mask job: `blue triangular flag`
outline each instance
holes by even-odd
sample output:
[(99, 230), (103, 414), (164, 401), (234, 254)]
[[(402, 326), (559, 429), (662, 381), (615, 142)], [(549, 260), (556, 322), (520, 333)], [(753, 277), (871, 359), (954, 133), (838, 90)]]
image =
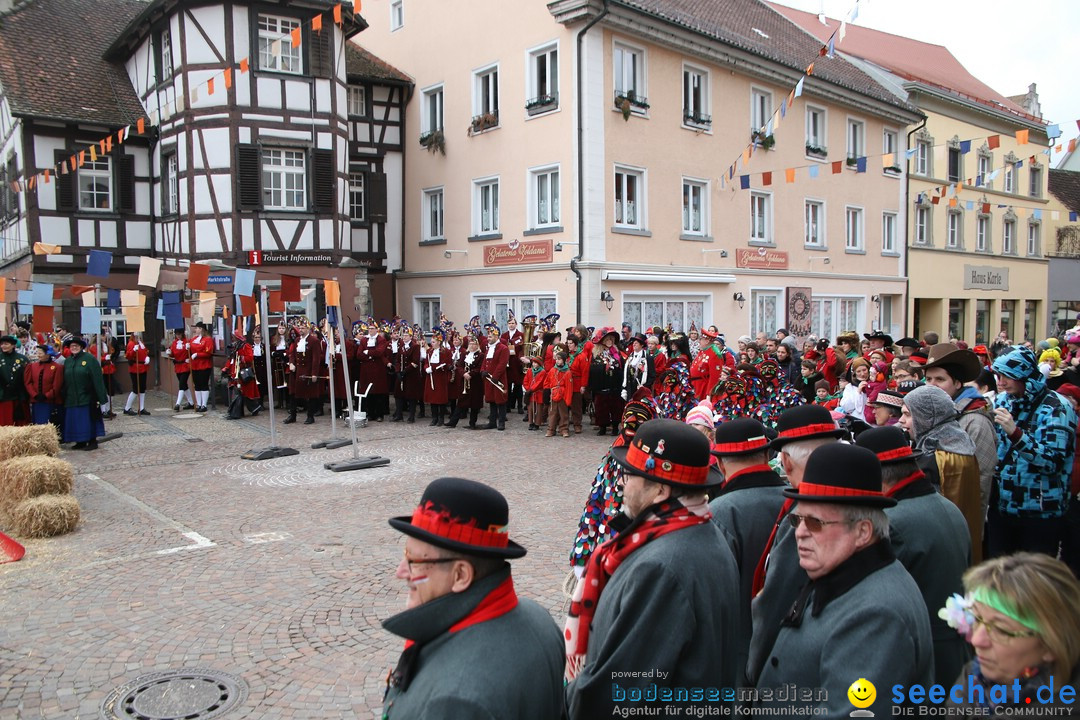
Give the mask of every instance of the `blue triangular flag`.
[(1033, 212), (1033, 218), (1037, 220), (1041, 220), (1042, 218), (1042, 210), (1038, 209), (1034, 209)]
[(1072, 212), (1069, 212), (1069, 218), (1070, 222), (1077, 222), (1079, 213), (1074, 211), (1070, 211)]
[[(17, 290), (17, 302), (19, 315), (29, 315), (33, 313), (33, 294), (31, 290)], [(51, 305), (51, 299), (49, 304)]]
[(741, 189), (748, 189), (750, 185), (750, 176), (745, 174), (740, 176), (740, 185)]
[(38, 306), (53, 306), (53, 285), (49, 283), (31, 282), (32, 304)]
[(1047, 127), (1047, 135), (1049, 139), (1055, 139), (1061, 136), (1062, 133), (1058, 124), (1052, 124)]
[(787, 100), (785, 97), (782, 101), (780, 108), (780, 117), (785, 119), (787, 110)]
[(111, 309), (117, 309), (121, 307), (121, 292), (117, 289), (108, 289), (107, 294), (107, 307)]
[(178, 303), (173, 304), (165, 304), (164, 309), (164, 319), (167, 328), (171, 330), (180, 329), (184, 329), (185, 325), (182, 315), (182, 305)]
[(1021, 160), (1014, 163), (1014, 169), (1018, 171), (1023, 169), (1023, 161)]
[(974, 202), (969, 200), (965, 202), (965, 209), (971, 212), (974, 208)]
[(800, 97), (803, 91), (804, 81), (805, 77), (801, 77), (797, 83), (795, 90), (795, 98)]
[(87, 262), (87, 275), (92, 277), (107, 278), (110, 273), (111, 264), (113, 257), (111, 252), (100, 250), (91, 250)]
[(162, 300), (165, 306), (177, 304), (181, 302), (179, 291), (166, 291), (162, 293)]
[(256, 271), (240, 268), (235, 271), (234, 284), (234, 295), (252, 296), (254, 291), (254, 284), (256, 277)]
[(971, 148), (971, 140), (965, 140), (960, 142), (960, 150), (961, 154), (966, 154), (970, 152)]
[(856, 169), (857, 173), (865, 173), (867, 169), (867, 159), (865, 156), (857, 158), (856, 165)]
[(80, 332), (85, 335), (98, 334), (101, 329), (101, 312), (100, 308), (94, 307), (81, 307), (81, 321)]
[(164, 303), (162, 299), (158, 299), (157, 304), (156, 315), (156, 319), (163, 321), (165, 320), (164, 309)]
[(810, 178), (817, 178), (819, 173), (819, 167), (816, 165), (811, 165), (808, 169), (808, 173)]

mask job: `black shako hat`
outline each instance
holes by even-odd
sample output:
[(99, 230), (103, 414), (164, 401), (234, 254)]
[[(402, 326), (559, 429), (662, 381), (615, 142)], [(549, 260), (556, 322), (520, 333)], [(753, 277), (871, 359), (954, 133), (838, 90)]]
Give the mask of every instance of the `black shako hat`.
[(731, 457), (768, 452), (770, 441), (763, 424), (758, 420), (751, 418), (738, 418), (721, 423), (715, 430), (715, 441), (711, 450), (712, 454), (719, 457)]
[(434, 480), (425, 489), (418, 506), (411, 516), (393, 517), (388, 522), (393, 528), (412, 537), (444, 549), (479, 557), (514, 559), (525, 556), (526, 549), (508, 539), (508, 505), (504, 496), (493, 488), (479, 482), (460, 478), (446, 477)]
[(721, 485), (724, 481), (724, 475), (711, 464), (710, 442), (703, 434), (686, 423), (671, 419), (654, 419), (643, 422), (637, 430), (631, 443), (627, 447), (613, 448), (609, 451), (614, 460), (625, 472), (678, 488), (704, 490)]
[(905, 433), (898, 426), (882, 426), (868, 429), (859, 434), (855, 444), (874, 452), (882, 466), (908, 461), (915, 461), (923, 454), (914, 452)]
[(844, 443), (822, 445), (815, 449), (808, 458), (802, 481), (797, 489), (784, 489), (784, 496), (798, 501), (861, 506), (883, 509), (897, 505), (896, 499), (883, 496), (881, 481), (881, 465), (874, 452), (863, 447)]
[(834, 438), (838, 439), (847, 436), (846, 432), (838, 427), (828, 409), (821, 405), (801, 405), (786, 410), (779, 417), (776, 424), (777, 437), (771, 441), (771, 449), (778, 451), (786, 444), (790, 442), (819, 438)]

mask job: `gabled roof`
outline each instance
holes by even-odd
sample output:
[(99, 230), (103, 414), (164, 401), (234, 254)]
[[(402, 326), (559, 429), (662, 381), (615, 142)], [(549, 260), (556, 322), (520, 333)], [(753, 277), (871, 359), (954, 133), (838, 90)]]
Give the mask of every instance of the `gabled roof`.
[(1072, 212), (1080, 212), (1080, 172), (1055, 169), (1050, 169), (1048, 177), (1048, 190)]
[(346, 72), (348, 78), (379, 81), (397, 84), (413, 84), (412, 79), (407, 75), (363, 48), (350, 41), (346, 43)]
[[(946, 47), (932, 44), (856, 25), (848, 24), (843, 41), (837, 44), (836, 51), (867, 60), (903, 78), (950, 91), (993, 110), (1022, 119), (1027, 122), (1042, 123), (1039, 119), (1027, 113), (1022, 106), (997, 92), (971, 74)], [(828, 17), (824, 26), (816, 15), (769, 1), (770, 6), (824, 44), (838, 28), (841, 22)]]
[(114, 127), (128, 125), (145, 114), (124, 69), (103, 59), (105, 50), (120, 28), (124, 27), (146, 7), (140, 0), (28, 0), (0, 18), (0, 85), (15, 115), (99, 124)]
[(813, 77), (846, 88), (909, 112), (916, 111), (911, 105), (897, 97), (860, 69), (840, 56), (829, 58), (818, 55), (823, 43), (806, 32), (761, 0), (613, 0), (621, 5), (637, 9), (650, 15), (768, 59), (799, 72), (803, 72), (810, 63), (814, 63)]

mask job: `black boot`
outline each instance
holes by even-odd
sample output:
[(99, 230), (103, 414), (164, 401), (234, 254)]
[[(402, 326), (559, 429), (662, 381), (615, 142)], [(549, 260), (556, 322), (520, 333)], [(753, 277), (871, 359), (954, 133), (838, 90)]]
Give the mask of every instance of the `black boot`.
[(311, 405), (307, 411), (307, 416), (304, 422), (305, 425), (315, 424), (316, 409), (314, 405)]
[(284, 424), (291, 424), (296, 422), (297, 412), (296, 399), (290, 396), (288, 404), (288, 417), (281, 422)]
[(391, 418), (391, 422), (402, 422), (404, 418), (403, 417), (403, 407), (406, 402), (402, 399), (397, 399), (395, 405), (395, 412)]
[(416, 416), (416, 401), (410, 401), (409, 406), (409, 415), (407, 419), (407, 423), (414, 423)]
[(418, 418), (426, 418), (425, 411), (425, 406), (422, 401), (418, 401), (419, 409)]
[(489, 413), (488, 422), (484, 429), (495, 429), (497, 426), (497, 417), (498, 415), (495, 403), (488, 403), (489, 409)]
[(437, 410), (437, 406), (433, 405), (432, 406), (431, 420), (428, 426), (437, 426), (439, 423)]
[(497, 417), (497, 429), (500, 431), (505, 431), (505, 427), (507, 410), (507, 406), (503, 404), (496, 405)]
[(461, 417), (461, 413), (460, 409), (456, 408), (451, 414), (449, 419), (444, 426), (448, 428), (453, 428), (457, 426), (459, 421)]
[(607, 433), (607, 426), (602, 424), (596, 434), (599, 436), (605, 436)]

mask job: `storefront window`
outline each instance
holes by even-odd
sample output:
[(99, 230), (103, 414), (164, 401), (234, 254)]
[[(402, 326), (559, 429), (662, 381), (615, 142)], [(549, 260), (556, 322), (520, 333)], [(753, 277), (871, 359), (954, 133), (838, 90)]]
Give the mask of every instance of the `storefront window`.
[(990, 305), (990, 301), (986, 300), (976, 300), (976, 307), (975, 330), (975, 343), (981, 344), (985, 344), (989, 341)]
[(949, 303), (949, 337), (962, 340), (966, 340), (964, 334), (964, 330), (966, 323), (966, 300), (952, 299)]
[(1004, 332), (1010, 341), (1015, 337), (1015, 310), (1016, 300), (1001, 300), (1001, 312), (999, 330)]
[(1052, 303), (1051, 314), (1052, 327), (1050, 333), (1059, 337), (1063, 335), (1064, 331), (1075, 326), (1080, 318), (1080, 302), (1076, 301), (1056, 301)]
[(1024, 318), (1024, 338), (1018, 340), (1018, 342), (1024, 340), (1030, 340), (1037, 343), (1036, 332), (1036, 323), (1037, 301), (1025, 301)]

